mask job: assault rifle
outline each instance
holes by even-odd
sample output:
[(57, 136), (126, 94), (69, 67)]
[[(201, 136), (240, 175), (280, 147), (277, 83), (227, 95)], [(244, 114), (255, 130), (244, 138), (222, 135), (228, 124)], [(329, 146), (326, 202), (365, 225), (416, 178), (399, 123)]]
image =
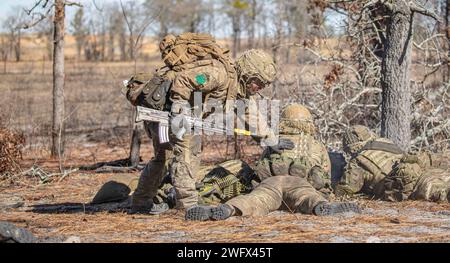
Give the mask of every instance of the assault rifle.
[[(164, 143), (169, 142), (169, 136), (170, 116), (171, 113), (166, 111), (161, 111), (140, 106), (137, 106), (136, 122), (143, 121), (159, 122), (158, 132), (160, 143)], [(181, 116), (185, 120), (186, 120), (190, 127), (196, 127), (206, 131), (212, 132), (220, 134), (226, 134), (229, 132), (248, 136), (252, 135), (250, 131), (246, 130), (238, 129), (228, 129), (225, 127), (223, 127), (223, 123), (217, 123), (200, 118), (184, 115)], [(177, 128), (176, 130), (172, 130), (176, 137), (180, 139), (188, 131), (184, 125), (180, 125), (180, 127), (171, 127), (173, 128)]]

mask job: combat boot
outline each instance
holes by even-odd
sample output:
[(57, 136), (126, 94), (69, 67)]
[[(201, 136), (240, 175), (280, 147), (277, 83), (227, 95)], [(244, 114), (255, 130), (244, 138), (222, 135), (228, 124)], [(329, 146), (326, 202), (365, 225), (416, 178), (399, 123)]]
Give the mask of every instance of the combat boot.
[(185, 219), (188, 220), (196, 221), (217, 220), (224, 220), (232, 216), (233, 212), (233, 208), (226, 204), (220, 204), (220, 205), (216, 207), (212, 206), (200, 206), (202, 205), (192, 207), (186, 210)]
[(327, 216), (332, 215), (349, 212), (360, 213), (361, 213), (361, 210), (359, 206), (355, 203), (346, 202), (340, 203), (331, 203), (324, 202), (320, 203), (314, 207), (313, 213), (318, 216)]
[(162, 203), (158, 204), (154, 204), (150, 207), (146, 206), (132, 206), (131, 210), (130, 210), (129, 214), (142, 214), (157, 215), (165, 212), (169, 210), (169, 205), (166, 203)]
[(231, 205), (224, 204), (220, 204), (220, 205), (212, 209), (212, 213), (211, 218), (213, 220), (224, 220), (232, 216), (234, 211), (233, 207), (229, 206)]

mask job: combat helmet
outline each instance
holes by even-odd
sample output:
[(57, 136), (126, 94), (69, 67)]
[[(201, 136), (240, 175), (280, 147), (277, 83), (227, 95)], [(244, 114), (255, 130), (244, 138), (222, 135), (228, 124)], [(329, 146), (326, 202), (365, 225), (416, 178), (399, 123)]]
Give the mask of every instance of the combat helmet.
[(244, 84), (252, 78), (256, 78), (264, 84), (267, 85), (271, 83), (275, 80), (277, 73), (277, 68), (273, 57), (263, 50), (257, 49), (246, 50), (237, 60), (236, 63), (236, 69), (238, 76), (240, 82)]
[(376, 134), (371, 131), (368, 127), (361, 125), (356, 125), (351, 127), (344, 132), (343, 139), (343, 150), (348, 154), (354, 154), (363, 148), (368, 142), (377, 138)]
[(313, 135), (315, 134), (315, 128), (312, 116), (309, 110), (305, 106), (298, 104), (291, 104), (286, 107), (283, 111), (281, 115), (280, 126), (280, 132), (283, 134), (290, 134), (294, 135), (296, 134), (303, 133)]

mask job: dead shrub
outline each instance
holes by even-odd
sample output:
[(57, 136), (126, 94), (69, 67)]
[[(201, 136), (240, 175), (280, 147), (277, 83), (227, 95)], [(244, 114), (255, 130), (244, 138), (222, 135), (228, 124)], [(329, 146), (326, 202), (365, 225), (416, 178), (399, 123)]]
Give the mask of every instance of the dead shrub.
[(11, 175), (20, 171), (20, 167), (19, 163), (22, 158), (21, 150), (25, 142), (25, 137), (21, 134), (0, 126), (0, 181), (7, 180)]

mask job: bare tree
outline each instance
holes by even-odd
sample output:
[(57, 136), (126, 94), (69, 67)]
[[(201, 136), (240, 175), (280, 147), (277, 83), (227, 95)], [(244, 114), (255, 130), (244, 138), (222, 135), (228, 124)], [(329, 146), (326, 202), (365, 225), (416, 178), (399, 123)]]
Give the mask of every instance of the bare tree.
[(65, 24), (65, 5), (64, 0), (55, 0), (54, 7), (54, 35), (53, 70), (53, 101), (52, 134), (52, 145), (51, 152), (52, 156), (60, 156), (64, 153), (65, 139), (64, 107), (64, 58), (64, 46)]
[[(129, 37), (129, 55), (134, 61), (135, 69), (134, 67), (135, 75), (137, 70), (137, 62), (138, 52), (141, 48), (144, 35), (150, 24), (154, 22), (155, 18), (148, 14), (138, 13), (135, 8), (135, 2), (127, 2), (127, 9), (124, 5), (120, 0), (120, 5), (122, 13), (128, 29)], [(134, 122), (136, 111), (133, 106), (132, 119), (132, 129), (129, 160), (130, 160), (130, 166), (135, 167), (139, 164), (140, 159), (140, 155), (141, 135), (138, 124)]]
[(1, 58), (3, 62), (3, 73), (5, 74), (7, 70), (7, 63), (9, 51), (9, 44), (3, 36), (1, 36), (0, 39), (0, 52)]
[(20, 61), (21, 57), (21, 47), (22, 29), (24, 21), (23, 12), (21, 8), (19, 7), (15, 7), (14, 10), (18, 10), (14, 14), (7, 17), (4, 22), (3, 26), (8, 32), (8, 37), (10, 48), (10, 50), (14, 55), (16, 61)]
[(155, 18), (159, 25), (156, 31), (157, 35), (161, 39), (169, 33), (169, 29), (174, 28), (175, 20), (179, 18), (175, 15), (174, 8), (177, 1), (171, 0), (146, 0), (145, 4), (144, 2), (145, 11)]
[[(65, 136), (64, 96), (64, 47), (65, 25), (65, 9), (66, 5), (76, 5), (81, 7), (79, 4), (65, 1), (66, 0), (56, 0), (52, 1), (46, 0), (37, 0), (33, 7), (27, 11), (27, 15), (31, 15), (32, 21), (23, 25), (25, 29), (32, 27), (47, 19), (53, 9), (53, 104), (52, 125), (51, 138), (52, 136), (51, 155), (54, 156), (58, 156), (60, 160), (60, 167), (61, 173), (63, 169), (61, 160), (64, 152)], [(45, 13), (32, 13), (40, 6)]]
[(397, 1), (391, 4), (383, 3), (388, 10), (389, 20), (387, 27), (386, 40), (381, 70), (382, 104), (381, 135), (391, 139), (405, 151), (410, 150), (411, 134), (411, 100), (410, 77), (411, 54), (413, 39), (413, 32), (414, 14), (417, 12), (429, 16), (437, 17), (433, 12), (421, 6), (417, 2), (413, 1), (408, 2), (404, 1)]
[(41, 20), (38, 24), (35, 25), (35, 30), (37, 31), (37, 35), (39, 38), (43, 38), (45, 42), (47, 55), (46, 56), (48, 60), (52, 60), (53, 58), (53, 17), (54, 16), (50, 15)]
[(109, 19), (107, 28), (108, 34), (107, 52), (107, 56), (110, 61), (114, 61), (115, 57), (115, 48), (117, 43), (120, 43), (119, 48), (120, 54), (121, 52), (121, 57), (126, 57), (125, 39), (125, 35), (124, 20), (122, 14), (116, 5), (110, 5), (107, 9)]
[(445, 10), (445, 12), (443, 12), (444, 16), (445, 33), (447, 41), (446, 43), (447, 53), (447, 61), (446, 59), (447, 64), (446, 68), (444, 70), (443, 76), (444, 76), (443, 80), (446, 84), (447, 83), (449, 82), (450, 68), (450, 26), (449, 22), (450, 10), (450, 2), (447, 0), (442, 6)]
[(243, 22), (244, 15), (247, 10), (249, 10), (249, 5), (246, 1), (236, 0), (227, 0), (223, 3), (225, 11), (227, 15), (231, 21), (232, 31), (232, 40), (233, 38), (232, 52), (234, 59), (239, 52), (240, 52), (241, 48), (241, 38)]
[(71, 32), (75, 38), (77, 54), (78, 61), (81, 57), (81, 52), (84, 45), (85, 44), (88, 33), (88, 29), (86, 27), (85, 23), (85, 19), (84, 8), (79, 8), (76, 13), (71, 23)]

